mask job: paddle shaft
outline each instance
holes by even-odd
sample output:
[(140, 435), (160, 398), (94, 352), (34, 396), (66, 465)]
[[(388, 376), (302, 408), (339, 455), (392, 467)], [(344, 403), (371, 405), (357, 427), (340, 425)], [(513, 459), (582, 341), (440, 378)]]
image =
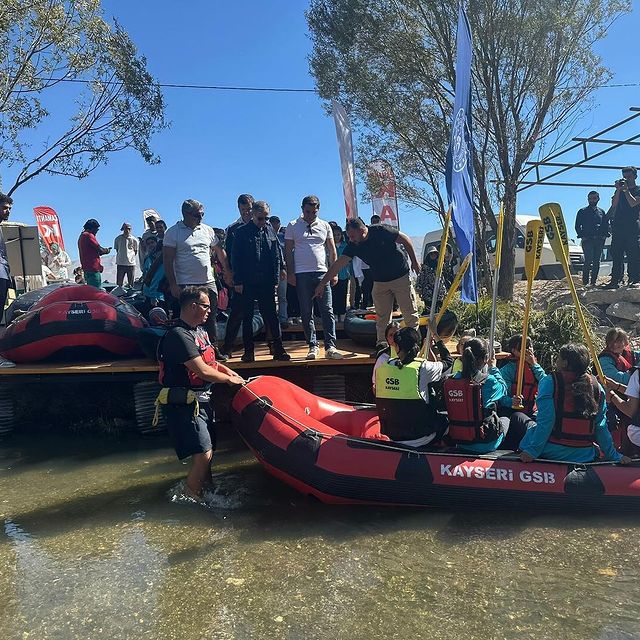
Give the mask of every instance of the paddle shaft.
[(495, 337), (495, 332), (497, 317), (497, 301), (500, 273), (504, 216), (503, 202), (501, 203), (498, 221), (496, 251), (492, 298), (492, 307), (490, 328), (489, 337), (489, 351), (491, 360), (495, 357), (495, 351), (494, 347)]
[[(605, 376), (595, 350), (591, 336), (583, 311), (571, 273), (566, 253), (563, 246), (561, 253), (561, 261), (574, 303), (578, 317), (584, 336), (584, 337), (598, 376), (602, 385), (606, 386)], [(555, 216), (552, 210), (551, 215), (551, 221), (554, 228), (554, 232), (560, 237), (559, 227)]]
[(439, 249), (439, 254), (433, 291), (430, 310), (429, 323), (427, 326), (427, 331), (425, 341), (426, 346), (430, 344), (433, 323), (435, 319), (438, 295), (441, 282), (447, 243), (452, 212), (452, 205), (450, 205), (445, 218), (443, 233), (441, 237), (441, 243)]

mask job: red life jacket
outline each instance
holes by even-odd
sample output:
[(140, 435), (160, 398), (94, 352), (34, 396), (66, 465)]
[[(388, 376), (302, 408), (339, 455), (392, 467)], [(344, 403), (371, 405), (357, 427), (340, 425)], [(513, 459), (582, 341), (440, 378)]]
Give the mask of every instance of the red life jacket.
[(444, 396), (449, 422), (449, 438), (457, 443), (467, 443), (482, 442), (486, 440), (485, 433), (485, 413), (482, 400), (482, 384), (475, 383), (468, 379), (447, 378), (444, 382)]
[[(524, 413), (531, 415), (537, 412), (535, 401), (538, 388), (538, 383), (534, 373), (530, 365), (525, 362), (524, 365), (524, 370), (522, 391), (524, 410), (523, 408)], [(517, 381), (511, 385), (511, 396), (514, 397), (517, 393)], [(516, 378), (518, 373), (519, 359), (517, 358), (511, 358), (508, 360), (515, 362), (516, 366)]]
[(627, 347), (621, 354), (617, 354), (605, 349), (599, 354), (599, 358), (606, 357), (612, 360), (617, 370), (621, 372), (629, 372), (636, 367), (635, 360), (633, 352)]
[[(575, 374), (562, 371), (552, 373), (554, 384), (554, 397), (555, 421), (551, 435), (548, 442), (576, 448), (594, 446), (595, 416), (585, 417), (576, 411), (575, 400), (572, 389), (572, 385), (576, 378)], [(595, 378), (590, 375), (594, 398), (598, 404), (601, 400), (600, 389)]]
[[(194, 336), (197, 349), (205, 364), (217, 368), (217, 364), (215, 354), (215, 350), (209, 340), (208, 335), (202, 327), (197, 327), (195, 330), (191, 330)], [(190, 389), (195, 390), (207, 389), (212, 384), (202, 379), (189, 369), (185, 367), (189, 381)], [(164, 386), (164, 377), (165, 373), (164, 356), (162, 350), (162, 344), (166, 335), (161, 338), (158, 345), (157, 352), (157, 357), (159, 364), (159, 383)]]

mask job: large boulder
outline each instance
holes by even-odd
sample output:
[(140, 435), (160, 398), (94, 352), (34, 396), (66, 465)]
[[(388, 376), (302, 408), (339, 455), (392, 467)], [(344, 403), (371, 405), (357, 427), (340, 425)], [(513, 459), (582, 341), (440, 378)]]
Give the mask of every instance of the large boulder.
[(628, 320), (636, 322), (640, 321), (640, 305), (625, 301), (619, 301), (608, 306), (606, 310), (606, 314), (611, 317)]
[(634, 303), (640, 305), (640, 289), (623, 287), (611, 290), (603, 289), (594, 289), (585, 291), (583, 295), (583, 301), (586, 303), (603, 304), (607, 304), (611, 305), (617, 302), (625, 302)]

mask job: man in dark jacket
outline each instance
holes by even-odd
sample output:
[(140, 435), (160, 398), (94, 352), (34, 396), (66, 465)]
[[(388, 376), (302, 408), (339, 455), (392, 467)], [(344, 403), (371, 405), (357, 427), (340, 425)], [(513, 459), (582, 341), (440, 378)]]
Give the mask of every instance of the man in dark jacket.
[[(234, 269), (233, 258), (233, 244), (237, 230), (242, 226), (251, 220), (251, 210), (254, 200), (253, 196), (249, 194), (241, 194), (237, 200), (237, 205), (239, 213), (239, 218), (226, 228), (225, 235), (225, 247), (229, 260), (232, 272), (232, 274)], [(234, 295), (233, 287), (230, 291), (230, 313), (227, 321), (224, 344), (222, 351), (226, 356), (231, 357), (234, 343), (243, 319), (242, 312), (242, 304), (240, 295)]]
[(588, 206), (579, 210), (576, 216), (575, 228), (577, 237), (581, 239), (584, 257), (583, 276), (583, 285), (588, 285), (591, 279), (591, 285), (596, 285), (605, 240), (609, 233), (609, 224), (604, 210), (597, 206), (600, 198), (598, 192), (591, 190), (588, 194)]
[(252, 220), (236, 230), (233, 246), (233, 259), (235, 292), (241, 297), (243, 320), (243, 340), (245, 352), (241, 358), (243, 362), (251, 362), (255, 361), (252, 320), (255, 300), (258, 302), (259, 310), (273, 338), (274, 360), (290, 360), (290, 356), (283, 349), (281, 330), (276, 311), (275, 292), (278, 282), (286, 277), (282, 251), (276, 234), (271, 226), (267, 224), (270, 209), (267, 202), (257, 201), (252, 204)]

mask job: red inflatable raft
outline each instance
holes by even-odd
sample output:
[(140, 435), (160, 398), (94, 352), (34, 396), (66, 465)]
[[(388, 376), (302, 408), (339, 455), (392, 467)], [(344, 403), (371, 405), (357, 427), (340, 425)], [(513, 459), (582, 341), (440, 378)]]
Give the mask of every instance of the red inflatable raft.
[(138, 331), (147, 324), (140, 314), (132, 307), (111, 294), (88, 285), (78, 285), (59, 288), (44, 296), (25, 313), (10, 324), (0, 340), (0, 353), (5, 357), (19, 363), (39, 361), (52, 358), (63, 359), (114, 356), (130, 356), (138, 353)]
[(477, 457), (444, 451), (421, 452), (393, 443), (380, 434), (379, 422), (375, 411), (356, 408), (318, 397), (280, 378), (263, 376), (251, 381), (237, 392), (232, 404), (234, 425), (267, 471), (303, 493), (328, 503), (500, 508), (562, 508), (631, 510), (640, 508), (640, 468), (602, 463), (585, 465), (549, 462), (522, 463), (512, 452), (500, 451)]

